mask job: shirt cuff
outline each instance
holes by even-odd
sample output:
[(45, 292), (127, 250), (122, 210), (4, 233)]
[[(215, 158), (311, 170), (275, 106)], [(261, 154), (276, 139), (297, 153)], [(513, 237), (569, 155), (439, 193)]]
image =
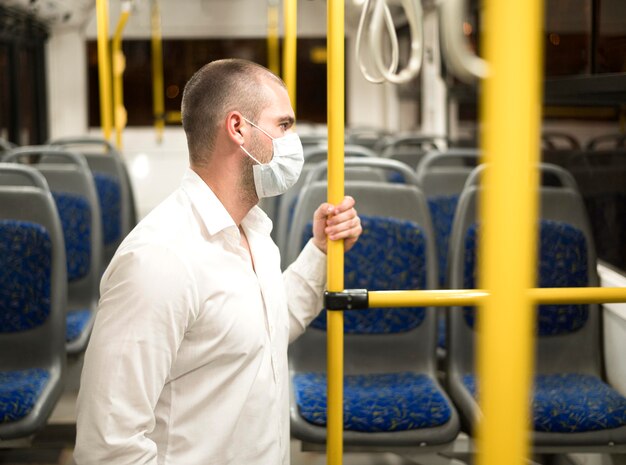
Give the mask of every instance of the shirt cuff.
[(320, 286), (324, 286), (326, 282), (326, 275), (327, 271), (326, 262), (327, 264), (326, 254), (313, 244), (312, 240), (309, 240), (296, 260), (292, 263), (291, 268), (294, 272), (308, 280), (311, 281)]

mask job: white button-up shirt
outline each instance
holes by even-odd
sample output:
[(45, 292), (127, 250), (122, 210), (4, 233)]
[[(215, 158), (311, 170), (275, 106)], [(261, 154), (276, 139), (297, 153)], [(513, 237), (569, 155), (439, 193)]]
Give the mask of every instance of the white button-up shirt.
[(74, 455), (77, 464), (266, 465), (289, 464), (289, 390), (287, 348), (321, 309), (326, 269), (326, 256), (309, 241), (299, 258), (281, 276), (279, 250), (270, 238), (271, 222), (257, 206), (241, 221), (255, 263), (241, 243), (239, 229), (212, 191), (193, 170), (187, 170), (180, 188), (144, 218), (122, 243), (102, 279), (100, 303), (91, 339), (86, 354), (77, 406), (77, 440)]

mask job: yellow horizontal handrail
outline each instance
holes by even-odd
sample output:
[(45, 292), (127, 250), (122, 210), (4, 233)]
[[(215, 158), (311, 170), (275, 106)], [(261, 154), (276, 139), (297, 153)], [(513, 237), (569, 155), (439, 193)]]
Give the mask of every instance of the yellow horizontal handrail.
[(404, 291), (372, 291), (368, 292), (369, 306), (374, 308), (377, 307), (399, 307), (422, 306), (452, 306), (479, 305), (484, 298), (488, 296), (487, 292), (483, 290), (424, 290), (420, 291), (412, 290), (406, 290)]
[[(421, 306), (457, 306), (480, 305), (489, 294), (486, 290), (476, 289), (464, 290), (428, 290), (368, 291), (369, 307), (374, 308), (379, 307), (383, 308)], [(574, 288), (532, 288), (528, 290), (528, 297), (535, 304), (603, 303), (626, 302), (626, 288), (578, 287)]]
[(532, 288), (528, 290), (529, 296), (531, 300), (538, 304), (555, 304), (578, 303), (607, 303), (626, 302), (626, 288), (581, 287), (583, 288)]

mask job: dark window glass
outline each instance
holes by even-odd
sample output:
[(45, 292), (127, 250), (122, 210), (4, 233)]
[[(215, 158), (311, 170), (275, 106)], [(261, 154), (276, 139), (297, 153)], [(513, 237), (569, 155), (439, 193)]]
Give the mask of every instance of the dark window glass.
[(20, 145), (44, 143), (47, 137), (47, 123), (45, 53), (44, 48), (48, 30), (32, 16), (20, 10), (0, 6), (0, 137)]
[(560, 165), (569, 170), (574, 177), (582, 194), (587, 209), (598, 258), (616, 267), (626, 271), (626, 152), (622, 149), (613, 149), (594, 151), (548, 151), (543, 154), (544, 161)]
[(545, 61), (545, 76), (555, 76), (589, 74), (591, 70), (592, 4), (592, 0), (550, 0), (546, 2), (544, 39)]
[[(230, 57), (244, 58), (267, 66), (267, 44), (265, 39), (179, 40), (163, 40), (164, 103), (166, 115), (172, 115), (180, 111), (183, 90), (186, 83), (193, 73), (205, 64), (213, 60)], [(125, 40), (123, 44), (123, 50), (126, 57), (126, 68), (124, 76), (124, 102), (128, 116), (128, 126), (145, 126), (154, 124), (153, 101), (151, 47), (150, 40)], [(298, 39), (298, 50), (296, 102), (298, 119), (305, 121), (322, 122), (326, 121), (326, 61), (319, 48), (325, 49), (326, 39)], [(100, 126), (100, 113), (98, 79), (97, 41), (89, 41), (87, 46), (89, 73), (89, 126)]]
[(9, 57), (9, 46), (0, 42), (0, 138), (7, 140), (9, 139), (9, 132), (10, 128), (9, 124), (11, 116), (12, 109), (10, 89), (9, 80), (10, 82)]
[[(37, 127), (36, 118), (38, 114), (38, 110), (36, 106), (35, 89), (35, 85), (20, 85), (19, 113), (21, 117), (19, 123), (19, 134), (18, 145), (28, 145), (36, 143), (36, 135)], [(33, 48), (29, 46), (22, 46), (18, 51), (18, 77), (17, 81), (20, 83), (35, 83), (35, 57)]]
[(595, 73), (626, 73), (626, 0), (596, 0), (599, 4), (597, 8), (598, 14), (595, 65), (596, 63)]

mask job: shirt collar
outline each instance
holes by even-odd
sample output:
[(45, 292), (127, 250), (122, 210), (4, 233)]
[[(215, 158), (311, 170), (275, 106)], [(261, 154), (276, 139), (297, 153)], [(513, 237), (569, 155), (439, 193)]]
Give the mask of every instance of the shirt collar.
[[(236, 226), (231, 216), (215, 194), (196, 172), (189, 168), (187, 168), (181, 182), (181, 188), (186, 192), (210, 235), (214, 235), (227, 228)], [(264, 234), (269, 235), (272, 229), (272, 222), (262, 209), (255, 205), (242, 220), (242, 225), (248, 229), (254, 230)]]

